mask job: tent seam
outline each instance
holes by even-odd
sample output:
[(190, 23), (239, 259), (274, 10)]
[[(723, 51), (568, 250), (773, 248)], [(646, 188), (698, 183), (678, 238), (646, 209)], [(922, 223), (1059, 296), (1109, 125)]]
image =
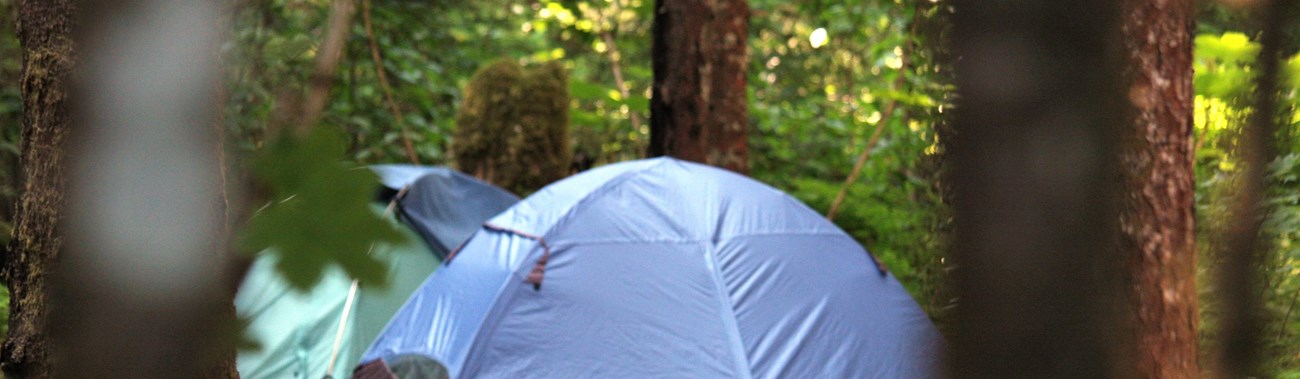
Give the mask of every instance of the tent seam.
[[(661, 158), (655, 164), (618, 174), (585, 194), (570, 206), (543, 231), (533, 235), (549, 240), (553, 232), (570, 222), (584, 205), (611, 191), (613, 187), (651, 170), (675, 161), (669, 158)], [(534, 251), (539, 245), (528, 251), (519, 262), (516, 262), (510, 271), (512, 276), (521, 279), (526, 279), (527, 275), (520, 275), (519, 271), (522, 267), (527, 267), (526, 262), (534, 256)], [(494, 230), (486, 226), (493, 220), (489, 219), (483, 223), (479, 230)], [(550, 255), (554, 255), (562, 250), (558, 248), (550, 250)], [(504, 291), (504, 287), (500, 290)]]
[[(498, 290), (494, 297), (495, 301), (481, 320), (479, 328), (468, 342), (470, 346), (462, 363), (457, 376), (463, 375), (474, 356), (481, 352), (476, 347), (480, 341), (491, 336), (497, 324), (502, 320), (498, 315), (500, 309), (513, 303), (517, 297), (515, 293), (507, 293), (506, 289), (511, 288), (519, 282), (514, 280), (506, 280)], [(572, 219), (575, 212), (595, 197), (609, 192), (614, 185), (627, 181), (631, 178), (674, 161), (668, 158), (662, 158), (655, 164), (621, 173), (611, 178), (585, 194), (571, 205), (544, 230), (535, 234), (543, 238), (547, 237), (562, 225), (566, 225)], [(521, 260), (513, 265), (510, 270), (509, 276), (515, 279), (519, 279), (518, 270), (534, 255), (534, 251), (540, 247), (536, 240), (526, 239), (534, 243)], [(480, 225), (480, 232), (491, 229)], [(483, 223), (485, 225), (493, 220), (489, 219)], [(487, 327), (490, 321), (491, 328)], [(552, 254), (559, 252), (554, 250)]]
[(747, 233), (731, 235), (715, 240), (708, 238), (684, 239), (572, 239), (552, 240), (548, 239), (548, 243), (555, 248), (569, 244), (615, 244), (630, 243), (634, 244), (649, 243), (691, 244), (705, 242), (719, 243), (738, 238), (773, 236), (839, 236), (839, 233), (829, 232), (775, 232), (765, 233)]
[[(485, 338), (484, 333), (494, 332), (501, 317), (495, 317), (502, 306), (512, 304), (516, 296), (510, 293), (508, 299), (502, 299), (503, 295), (507, 295), (506, 289), (519, 282), (507, 279), (500, 286), (493, 297), (494, 301), (478, 324), (479, 328), (475, 331), (473, 336), (468, 342), (468, 348), (463, 359), (460, 363), (460, 368), (454, 377), (461, 377), (471, 360), (479, 351), (476, 347), (481, 339)], [(525, 238), (520, 235), (508, 233), (501, 233), (516, 239), (520, 239), (532, 242), (533, 246), (529, 247), (528, 252), (516, 267), (511, 267), (508, 278), (517, 278), (516, 271), (528, 258), (533, 250), (539, 247), (536, 240)], [(480, 232), (484, 230), (495, 231), (481, 226)], [(487, 327), (490, 321), (491, 328)]]
[(716, 253), (716, 245), (710, 240), (700, 242), (704, 247), (709, 275), (714, 285), (715, 293), (722, 311), (723, 322), (725, 326), (733, 356), (731, 364), (741, 366), (736, 368), (741, 378), (753, 379), (752, 365), (746, 352), (739, 328), (739, 322), (736, 315), (735, 307), (726, 291), (720, 272), (720, 268)]
[(668, 158), (662, 158), (654, 164), (622, 173), (606, 181), (594, 189), (586, 193), (569, 207), (559, 216), (543, 231), (536, 234), (545, 238), (561, 226), (566, 226), (571, 220), (576, 212), (585, 204), (590, 202), (599, 195), (603, 195), (611, 191), (614, 186), (622, 183), (634, 177), (674, 161)]

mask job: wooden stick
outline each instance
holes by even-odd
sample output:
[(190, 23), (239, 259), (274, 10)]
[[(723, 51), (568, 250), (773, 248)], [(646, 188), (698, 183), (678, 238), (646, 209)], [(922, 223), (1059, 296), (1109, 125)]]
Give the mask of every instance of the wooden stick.
[(334, 74), (341, 59), (343, 46), (347, 38), (350, 23), (355, 13), (353, 2), (349, 0), (335, 0), (332, 5), (332, 9), (323, 41), (317, 53), (315, 68), (308, 82), (308, 87), (303, 106), (293, 127), (293, 132), (300, 136), (305, 136), (318, 123), (329, 97), (330, 88), (334, 81)]
[[(610, 28), (604, 29), (600, 33), (607, 47), (606, 52), (610, 61), (611, 66), (611, 70), (614, 76), (616, 88), (625, 101), (630, 98), (630, 91), (627, 86), (622, 73), (620, 62), (621, 57), (618, 53), (617, 45), (612, 32), (613, 21), (610, 21)], [(640, 131), (642, 123), (639, 113), (629, 110), (629, 119), (635, 131)], [(612, 3), (615, 19), (617, 22), (617, 16), (620, 11), (619, 0)], [(601, 22), (605, 20), (605, 15), (597, 10)]]
[(386, 75), (375, 35), (372, 28), (371, 13), (371, 0), (363, 0), (363, 13), (364, 29), (368, 38), (371, 55), (375, 65), (375, 70), (385, 96), (386, 102), (399, 127), (399, 134), (403, 143), (405, 151), (410, 161), (417, 165), (421, 163), (408, 136), (408, 129), (405, 123), (404, 118), (395, 100), (391, 86)]
[[(849, 189), (858, 178), (871, 152), (887, 124), (892, 117), (897, 103), (897, 99), (888, 101), (873, 132), (851, 171), (832, 203), (825, 217), (832, 222), (846, 197)], [(916, 17), (914, 13), (909, 36), (901, 58), (902, 62), (898, 71), (898, 76), (893, 84), (893, 88), (902, 88), (905, 83), (906, 73), (910, 66), (910, 58), (913, 48), (913, 42), (911, 38), (915, 33)], [(918, 7), (914, 12), (920, 12)]]

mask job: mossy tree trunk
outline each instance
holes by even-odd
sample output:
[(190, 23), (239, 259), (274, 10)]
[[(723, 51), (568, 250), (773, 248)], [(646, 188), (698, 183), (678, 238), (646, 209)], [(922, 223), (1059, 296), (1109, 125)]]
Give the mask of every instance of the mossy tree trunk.
[(21, 194), (16, 207), (13, 236), (8, 246), (3, 264), (3, 278), (11, 294), (10, 305), (9, 333), (3, 345), (0, 364), (7, 378), (52, 378), (46, 323), (48, 312), (47, 284), (48, 270), (58, 258), (62, 243), (58, 227), (61, 220), (65, 189), (65, 143), (68, 127), (67, 81), (74, 62), (74, 46), (69, 35), (74, 23), (75, 8), (70, 0), (20, 1), (17, 16), (17, 33), (23, 48), (23, 64), (21, 87), (24, 109), (21, 137)]
[(747, 58), (747, 25), (750, 12), (746, 0), (656, 0), (652, 34), (653, 40), (652, 51), (654, 76), (651, 103), (649, 156), (666, 155), (727, 168), (740, 173), (747, 173), (747, 128), (748, 123), (746, 86)]
[(1198, 324), (1197, 307), (1194, 224), (1194, 183), (1192, 138), (1193, 122), (1193, 86), (1192, 55), (1195, 6), (1191, 0), (1160, 1), (1154, 0), (1124, 0), (1122, 5), (1124, 40), (1128, 60), (1127, 91), (1132, 110), (1123, 147), (1122, 161), (1126, 187), (1121, 216), (1121, 248), (1127, 260), (1130, 312), (1137, 344), (1135, 362), (1139, 376), (1150, 378), (1192, 378), (1198, 376), (1197, 330)]
[[(85, 376), (74, 369), (87, 360), (55, 359), (74, 349), (67, 342), (69, 311), (64, 313), (69, 282), (78, 282), (82, 278), (65, 275), (63, 254), (70, 246), (65, 234), (65, 201), (69, 201), (67, 178), (72, 169), (68, 149), (72, 131), (70, 97), (87, 94), (84, 90), (73, 96), (72, 72), (82, 56), (82, 46), (74, 41), (73, 31), (85, 4), (70, 0), (26, 1), (17, 2), (17, 34), (23, 50), (21, 89), (23, 104), (20, 156), (20, 193), (15, 207), (13, 236), (7, 247), (0, 274), (11, 293), (9, 333), (0, 352), (0, 367), (7, 378), (46, 378), (64, 376)], [(234, 350), (219, 352), (220, 357), (204, 367), (201, 375), (187, 377), (221, 378), (239, 377), (234, 368)], [(132, 342), (120, 338), (98, 342), (113, 348), (99, 350), (105, 356), (126, 356), (142, 352), (129, 347)], [(124, 358), (119, 364), (132, 370), (100, 371), (95, 375), (112, 376), (137, 376), (154, 366)], [(208, 319), (221, 318), (220, 312), (233, 312), (227, 301), (226, 306), (206, 309)], [(186, 341), (207, 355), (212, 345), (197, 339)], [(122, 312), (121, 317), (135, 321), (147, 317), (137, 313)], [(191, 325), (209, 331), (222, 329), (208, 323)], [(117, 325), (99, 324), (100, 329), (109, 329)], [(77, 299), (96, 299), (96, 296), (81, 296)]]

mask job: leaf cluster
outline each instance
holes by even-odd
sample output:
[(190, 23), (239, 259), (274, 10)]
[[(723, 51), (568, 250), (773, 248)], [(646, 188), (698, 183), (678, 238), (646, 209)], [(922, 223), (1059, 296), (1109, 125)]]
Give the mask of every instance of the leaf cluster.
[(382, 284), (386, 274), (385, 266), (369, 253), (376, 243), (400, 243), (402, 236), (393, 225), (371, 210), (369, 203), (378, 185), (378, 178), (370, 170), (345, 167), (338, 159), (344, 152), (344, 143), (337, 133), (324, 128), (317, 128), (304, 139), (284, 137), (267, 147), (251, 164), (252, 171), (266, 184), (275, 200), (253, 216), (243, 232), (240, 246), (247, 251), (265, 251), (278, 256), (277, 267), (290, 285), (299, 290), (309, 289), (319, 280), (328, 265), (338, 265), (352, 277), (371, 284)]

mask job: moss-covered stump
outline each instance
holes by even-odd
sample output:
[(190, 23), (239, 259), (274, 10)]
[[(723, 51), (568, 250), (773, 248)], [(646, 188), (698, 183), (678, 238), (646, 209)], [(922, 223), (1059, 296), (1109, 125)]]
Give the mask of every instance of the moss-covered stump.
[(568, 107), (569, 101), (567, 73), (561, 65), (555, 62), (527, 68), (522, 67), (512, 60), (501, 60), (484, 67), (471, 78), (457, 115), (457, 123), (451, 147), (455, 168), (521, 195), (526, 195), (566, 175), (571, 159), (568, 137)]

